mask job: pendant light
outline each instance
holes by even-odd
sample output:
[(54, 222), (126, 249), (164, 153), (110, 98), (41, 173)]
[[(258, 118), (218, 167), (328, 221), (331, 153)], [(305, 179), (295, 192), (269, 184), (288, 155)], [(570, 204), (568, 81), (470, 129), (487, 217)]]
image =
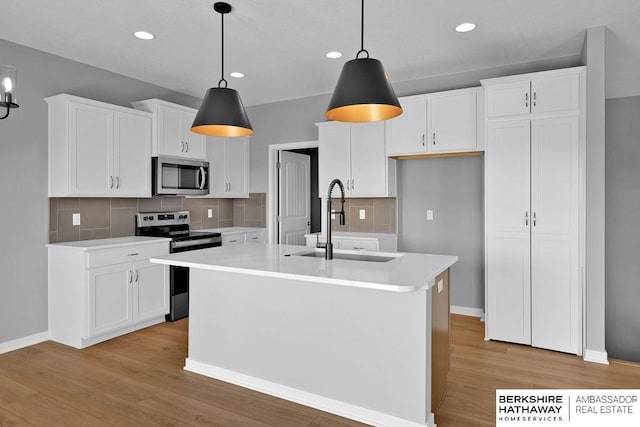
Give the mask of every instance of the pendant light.
[(217, 87), (208, 89), (191, 127), (192, 132), (208, 136), (229, 137), (249, 136), (254, 133), (241, 100), (239, 93), (233, 89), (227, 88), (227, 82), (224, 77), (224, 15), (230, 13), (233, 8), (226, 2), (216, 2), (213, 6), (214, 10), (222, 16), (222, 58), (221, 77)]
[[(344, 64), (343, 68), (325, 116), (330, 120), (345, 122), (371, 122), (387, 120), (402, 114), (402, 108), (384, 70), (382, 63), (378, 59), (369, 58), (369, 52), (364, 49), (364, 0), (361, 1), (361, 48), (356, 55), (356, 59), (351, 60)], [(361, 54), (367, 55), (360, 59)]]

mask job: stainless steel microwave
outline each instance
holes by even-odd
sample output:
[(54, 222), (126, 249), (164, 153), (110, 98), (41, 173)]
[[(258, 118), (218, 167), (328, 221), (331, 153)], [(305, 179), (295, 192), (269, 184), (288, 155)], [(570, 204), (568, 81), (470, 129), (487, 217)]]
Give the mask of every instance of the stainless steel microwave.
[(165, 156), (152, 157), (152, 175), (153, 195), (204, 195), (209, 194), (209, 162), (195, 159), (188, 159)]

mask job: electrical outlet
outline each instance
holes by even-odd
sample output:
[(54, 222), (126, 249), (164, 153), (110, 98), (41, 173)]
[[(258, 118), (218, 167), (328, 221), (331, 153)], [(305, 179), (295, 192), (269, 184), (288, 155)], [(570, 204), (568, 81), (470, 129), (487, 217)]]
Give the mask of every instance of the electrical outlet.
[(80, 225), (81, 221), (80, 213), (73, 213), (72, 216), (72, 225), (76, 226)]
[(433, 219), (433, 210), (427, 210), (427, 220), (432, 221)]
[(359, 218), (362, 220), (366, 219), (366, 213), (365, 209), (360, 209), (359, 212)]
[(212, 209), (208, 209), (207, 212), (207, 214), (208, 218), (212, 218), (213, 217), (213, 213)]
[(336, 218), (335, 214), (335, 210), (332, 210), (331, 213), (331, 219), (335, 219)]

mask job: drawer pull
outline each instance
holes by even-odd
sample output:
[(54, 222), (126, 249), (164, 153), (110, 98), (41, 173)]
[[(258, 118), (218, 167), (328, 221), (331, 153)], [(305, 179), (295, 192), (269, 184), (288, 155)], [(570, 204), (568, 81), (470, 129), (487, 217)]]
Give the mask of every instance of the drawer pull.
[(130, 253), (126, 255), (128, 256), (137, 256), (139, 255), (138, 251), (137, 253)]

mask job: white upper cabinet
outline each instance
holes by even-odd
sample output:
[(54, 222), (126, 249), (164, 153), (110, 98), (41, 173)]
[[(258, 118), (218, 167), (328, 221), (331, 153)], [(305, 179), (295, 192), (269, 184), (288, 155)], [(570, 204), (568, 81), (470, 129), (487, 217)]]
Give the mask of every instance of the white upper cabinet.
[(471, 88), (399, 98), (403, 109), (403, 114), (386, 122), (387, 156), (435, 155), (442, 153), (454, 153), (479, 151), (483, 149), (483, 101), (481, 88)]
[(151, 147), (151, 115), (143, 112), (64, 94), (47, 98), (49, 114), (49, 197), (79, 196), (94, 197), (106, 196), (111, 197), (151, 197), (150, 169)]
[(387, 145), (387, 155), (423, 154), (427, 154), (427, 145), (426, 141), (427, 129), (427, 106), (428, 102), (426, 98), (418, 97), (407, 97), (399, 99), (403, 111), (401, 115), (387, 121), (386, 131)]
[(152, 156), (159, 156), (164, 155), (196, 159), (206, 159), (206, 140), (205, 136), (193, 133), (190, 129), (198, 110), (157, 99), (150, 99), (132, 103), (134, 108), (153, 113), (153, 133)]
[(316, 124), (319, 128), (319, 182), (320, 196), (325, 197), (330, 182), (336, 178), (341, 180), (345, 188), (345, 196), (352, 197), (394, 197), (396, 193), (396, 161), (385, 156), (385, 122), (351, 124), (338, 122), (324, 122)]
[(207, 159), (210, 165), (209, 184), (209, 195), (203, 197), (228, 198), (249, 198), (249, 137), (235, 137), (231, 138), (209, 137), (207, 140)]
[(506, 78), (483, 80), (482, 82), (485, 87), (487, 100), (486, 109), (488, 118), (494, 118), (519, 115), (524, 115), (532, 113), (547, 113), (577, 110), (580, 106), (580, 85), (579, 74), (571, 72), (572, 68), (549, 72), (545, 75), (529, 75)]

